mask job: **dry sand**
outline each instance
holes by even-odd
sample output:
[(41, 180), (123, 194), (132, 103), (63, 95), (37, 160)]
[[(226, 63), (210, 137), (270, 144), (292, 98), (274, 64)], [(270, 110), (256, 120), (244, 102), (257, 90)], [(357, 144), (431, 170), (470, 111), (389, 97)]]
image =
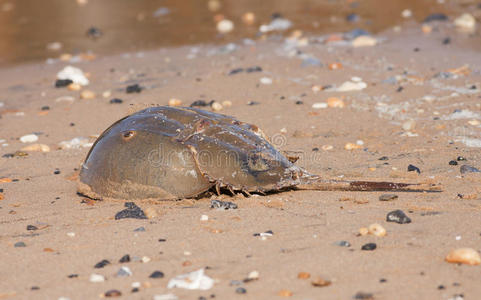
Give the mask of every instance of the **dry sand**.
[[(247, 45), (240, 43), (235, 51), (223, 54), (219, 46), (184, 47), (107, 57), (74, 64), (90, 75), (90, 86), (83, 88), (96, 92), (96, 99), (79, 99), (80, 92), (52, 87), (57, 73), (66, 63), (28, 65), (0, 70), (0, 103), (0, 137), (8, 146), (0, 147), (0, 155), (12, 153), (28, 145), (18, 141), (22, 135), (37, 133), (40, 143), (50, 146), (50, 153), (29, 152), (27, 157), (0, 158), (0, 216), (0, 299), (97, 299), (110, 289), (117, 289), (127, 299), (152, 299), (154, 295), (172, 293), (181, 299), (275, 299), (292, 294), (291, 299), (350, 299), (360, 292), (371, 294), (374, 299), (464, 299), (478, 298), (481, 293), (479, 282), (480, 266), (450, 264), (443, 260), (452, 249), (463, 247), (481, 249), (481, 173), (460, 173), (461, 164), (481, 168), (480, 143), (481, 55), (468, 47), (471, 37), (441, 24), (430, 34), (423, 34), (419, 25), (411, 25), (397, 33), (390, 30), (376, 37), (383, 42), (375, 46), (356, 48), (311, 40), (308, 46), (296, 47), (274, 38)], [(122, 202), (92, 201), (76, 194), (75, 175), (89, 148), (58, 150), (58, 143), (77, 137), (93, 137), (126, 114), (147, 104), (166, 105), (171, 98), (177, 98), (187, 105), (198, 99), (233, 102), (221, 112), (258, 125), (284, 150), (300, 151), (299, 165), (326, 178), (340, 178), (439, 183), (444, 190), (440, 193), (396, 193), (399, 198), (386, 202), (378, 201), (381, 192), (338, 192), (292, 191), (251, 197), (223, 195), (219, 198), (237, 203), (237, 210), (210, 210), (210, 199), (136, 203), (144, 210), (158, 213), (150, 219), (114, 219), (115, 214), (124, 208)], [(208, 291), (166, 289), (169, 278), (208, 266), (206, 274), (217, 281)], [(313, 86), (339, 86), (354, 76), (361, 77), (368, 87), (360, 91), (342, 92), (317, 90)], [(378, 222), (388, 231), (386, 237), (358, 236), (359, 228)], [(409, 225), (386, 222), (386, 213), (400, 208), (413, 220)], [(313, 109), (312, 103), (325, 102), (328, 97), (338, 97), (344, 100), (345, 108)], [(253, 270), (259, 271), (259, 279), (231, 286), (231, 280), (243, 280)], [(228, 74), (232, 69), (260, 66), (263, 72)], [(136, 82), (144, 88), (140, 94), (125, 94), (126, 86)], [(318, 276), (332, 282), (328, 287), (313, 287), (310, 280)], [(324, 66), (302, 65), (304, 54), (319, 59)], [(125, 253), (138, 260), (146, 255), (151, 261), (117, 262)], [(128, 266), (134, 275), (128, 277), (115, 277), (121, 266)], [(88, 279), (92, 273), (104, 275), (106, 282), (92, 283)], [(345, 150), (344, 145), (363, 141), (361, 149)], [(370, 242), (378, 244), (374, 251), (362, 251), (361, 246)], [(165, 278), (155, 279), (148, 277), (155, 269), (164, 272)], [(112, 263), (99, 270), (93, 267), (104, 258)], [(272, 230), (274, 235), (263, 239), (252, 234)], [(416, 123), (414, 129), (404, 130), (402, 124), (411, 119)], [(447, 164), (459, 156), (467, 158), (456, 166)], [(408, 164), (416, 165), (422, 173), (407, 172)], [(328, 63), (342, 63), (342, 69), (329, 70)], [(132, 293), (132, 282), (141, 282), (140, 291)], [(297, 279), (299, 272), (310, 272), (310, 279)], [(109, 104), (111, 97), (124, 99), (123, 104)], [(335, 245), (340, 240), (349, 241), (350, 248)], [(272, 78), (272, 84), (260, 84), (261, 77)], [(436, 74), (465, 66), (462, 70), (443, 73), (446, 79)], [(239, 286), (246, 288), (247, 294), (235, 293)], [(65, 96), (73, 97), (73, 102), (56, 100)], [(111, 96), (104, 98), (101, 93), (111, 90)], [(448, 45), (441, 43), (448, 36), (452, 38)], [(333, 150), (322, 150), (324, 145), (332, 145)], [(26, 247), (14, 247), (17, 242), (24, 242)], [(38, 230), (27, 230), (28, 225), (37, 226)], [(209, 221), (199, 220), (205, 213)], [(140, 226), (146, 230), (134, 232)]]

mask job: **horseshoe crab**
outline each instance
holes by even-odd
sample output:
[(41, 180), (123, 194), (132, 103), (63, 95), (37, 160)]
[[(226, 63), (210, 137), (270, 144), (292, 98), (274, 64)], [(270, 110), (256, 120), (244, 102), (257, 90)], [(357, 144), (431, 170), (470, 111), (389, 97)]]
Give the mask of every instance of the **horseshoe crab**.
[(94, 199), (151, 199), (168, 200), (195, 197), (215, 187), (218, 194), (222, 188), (234, 193), (240, 191), (246, 194), (253, 193), (263, 193), (291, 188), (299, 189), (376, 191), (387, 190), (406, 190), (413, 184), (387, 182), (343, 181), (325, 180), (297, 166), (273, 146), (257, 126), (242, 122), (232, 117), (195, 108), (161, 107), (148, 108), (128, 116), (116, 122), (101, 134), (90, 150), (80, 171), (78, 192)]

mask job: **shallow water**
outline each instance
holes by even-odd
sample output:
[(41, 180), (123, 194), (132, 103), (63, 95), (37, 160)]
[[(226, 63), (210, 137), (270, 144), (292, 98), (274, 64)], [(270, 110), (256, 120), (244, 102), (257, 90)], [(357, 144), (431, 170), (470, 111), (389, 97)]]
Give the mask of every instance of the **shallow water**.
[[(447, 4), (440, 4), (432, 0), (395, 0), (385, 1), (367, 0), (363, 1), (303, 0), (245, 0), (241, 1), (231, 0), (182, 0), (135, 0), (89, 0), (5, 0), (0, 2), (0, 66), (40, 60), (66, 53), (76, 54), (91, 51), (96, 54), (109, 54), (171, 46), (205, 43), (216, 43), (236, 41), (242, 38), (258, 38), (259, 25), (270, 23), (273, 14), (278, 14), (294, 23), (293, 28), (316, 34), (343, 31), (356, 28), (361, 28), (374, 33), (405, 21), (400, 13), (405, 9), (411, 9), (414, 21), (422, 21), (428, 14), (443, 12), (452, 17), (462, 8), (462, 4), (475, 5), (472, 1), (452, 1)], [(231, 33), (224, 35), (219, 34), (216, 29), (216, 21), (222, 16), (233, 21), (236, 26)], [(253, 12), (256, 19), (253, 25), (244, 24), (241, 16), (247, 12)], [(86, 33), (91, 26), (100, 29), (102, 35), (97, 38), (88, 37)], [(47, 50), (47, 44), (57, 41), (63, 45), (58, 50)], [(347, 21), (346, 17), (354, 12), (359, 18), (354, 22)]]

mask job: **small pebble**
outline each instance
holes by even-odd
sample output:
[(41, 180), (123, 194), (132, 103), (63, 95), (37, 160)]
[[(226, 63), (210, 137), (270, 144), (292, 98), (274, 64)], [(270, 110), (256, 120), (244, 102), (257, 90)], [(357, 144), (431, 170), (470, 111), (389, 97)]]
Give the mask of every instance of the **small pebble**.
[(432, 22), (435, 21), (447, 21), (448, 19), (448, 18), (445, 14), (439, 13), (433, 13), (425, 18), (423, 22), (426, 23)]
[(33, 225), (27, 225), (26, 229), (30, 231), (38, 230), (38, 227), (37, 227)]
[(266, 77), (262, 77), (261, 79), (260, 77), (260, 83), (265, 85), (269, 85), (273, 83), (273, 80), (270, 78)]
[(96, 39), (100, 38), (103, 34), (103, 33), (99, 28), (92, 26), (86, 32), (86, 34), (89, 38)]
[(254, 280), (258, 280), (259, 278), (259, 272), (256, 270), (250, 272), (249, 273), (247, 277), (244, 281), (245, 282), (253, 281)]
[(126, 218), (143, 219), (147, 219), (147, 217), (140, 207), (139, 207), (133, 202), (127, 202), (123, 205), (127, 208), (115, 214), (115, 220), (123, 219)]
[(20, 136), (20, 141), (23, 143), (29, 143), (38, 141), (38, 136), (34, 134), (27, 134), (29, 135), (25, 135), (21, 137)]
[(175, 106), (173, 107), (181, 106), (182, 104), (182, 100), (174, 98), (170, 98), (172, 99), (169, 99), (168, 104), (170, 106)]
[(21, 147), (21, 151), (32, 152), (42, 152), (47, 153), (45, 152), (50, 152), (50, 148), (48, 145), (42, 144), (30, 144), (32, 145), (28, 145), (22, 148)]
[(131, 255), (127, 254), (123, 256), (122, 256), (120, 260), (119, 259), (119, 263), (126, 263), (131, 261), (130, 256)]
[(132, 84), (134, 85), (130, 85), (126, 87), (126, 93), (139, 93), (143, 90), (142, 89), (139, 85), (140, 84)]
[(143, 227), (139, 227), (133, 230), (135, 232), (145, 232), (145, 230), (146, 232), (145, 227), (141, 226)]
[(59, 169), (55, 169), (53, 173), (56, 175), (60, 174), (61, 172)]
[(345, 103), (340, 99), (335, 97), (331, 97), (329, 98), (328, 98), (326, 102), (327, 102), (328, 107), (335, 108), (343, 108), (345, 107)]
[(320, 102), (312, 104), (312, 108), (317, 109), (323, 109), (328, 107), (328, 104), (323, 102)]
[(384, 227), (382, 225), (375, 223), (373, 224), (371, 224), (368, 228), (369, 233), (376, 236), (381, 237), (385, 236), (386, 235), (386, 231)]
[(479, 169), (473, 167), (468, 165), (462, 165), (460, 168), (460, 172), (461, 174), (470, 173), (475, 173), (480, 172)]
[(223, 108), (222, 104), (221, 104), (218, 102), (213, 102), (211, 105), (212, 110), (215, 111), (221, 111)]
[(407, 170), (408, 172), (412, 172), (414, 171), (418, 173), (419, 175), (421, 172), (419, 168), (411, 164), (409, 164)]
[(94, 268), (102, 268), (111, 263), (107, 260), (105, 259), (101, 261), (96, 264), (95, 264)]
[(103, 282), (105, 281), (105, 277), (99, 274), (91, 274), (89, 280), (91, 282), (97, 283), (99, 282)]
[(323, 287), (331, 285), (331, 281), (323, 279), (324, 278), (318, 277), (316, 278), (314, 278), (311, 282), (312, 285), (316, 287)]
[(247, 290), (246, 289), (242, 287), (239, 287), (234, 291), (238, 294), (246, 294)]
[(55, 87), (57, 88), (66, 87), (73, 83), (74, 82), (70, 79), (57, 79), (55, 82)]
[(96, 95), (93, 91), (89, 90), (83, 90), (80, 94), (80, 98), (83, 99), (93, 99), (97, 96)]
[(208, 221), (209, 219), (210, 218), (206, 215), (201, 215), (200, 221)]
[(26, 247), (26, 244), (22, 241), (16, 243), (15, 242), (14, 247)]
[(201, 100), (197, 100), (190, 104), (190, 107), (204, 107), (209, 106), (209, 103), (205, 102), (207, 101)]
[(370, 251), (372, 251), (376, 249), (377, 247), (378, 246), (374, 243), (366, 243), (368, 244), (364, 244), (361, 248), (361, 250)]
[(344, 149), (347, 150), (353, 150), (362, 148), (362, 146), (357, 144), (350, 143), (346, 143), (348, 144), (345, 144)]
[(306, 272), (299, 272), (297, 278), (300, 279), (309, 279), (311, 277), (310, 273)]
[(379, 201), (390, 201), (398, 199), (398, 195), (394, 194), (383, 194), (379, 196)]
[(446, 262), (453, 263), (458, 263), (470, 265), (479, 265), (481, 262), (481, 258), (479, 254), (475, 249), (469, 248), (459, 248), (450, 252), (445, 258)]
[(353, 297), (353, 299), (360, 300), (374, 300), (374, 297), (372, 293), (358, 292)]
[(123, 294), (120, 291), (116, 290), (110, 290), (106, 292), (105, 292), (104, 296), (108, 298), (109, 297), (119, 297)]
[(234, 28), (234, 23), (230, 20), (224, 19), (217, 23), (216, 27), (218, 32), (226, 34), (227, 33), (231, 32)]
[(237, 204), (233, 203), (233, 202), (217, 200), (213, 200), (212, 199), (210, 208), (222, 209), (226, 210), (231, 209), (236, 209), (238, 208)]
[(345, 247), (350, 247), (351, 245), (348, 241), (342, 240), (340, 241), (336, 241), (334, 244), (338, 246)]
[(162, 278), (164, 277), (164, 273), (160, 271), (155, 271), (148, 277), (151, 278)]
[(458, 156), (457, 159), (457, 161), (466, 161), (467, 159), (462, 156)]
[(128, 267), (124, 266), (122, 266), (119, 270), (116, 275), (118, 277), (123, 277), (132, 276), (132, 272), (131, 271)]
[(411, 223), (411, 219), (401, 210), (396, 210), (388, 213), (386, 219), (387, 222), (395, 222), (399, 224), (406, 224)]
[(377, 39), (376, 39), (373, 37), (366, 35), (361, 35), (354, 39), (351, 43), (353, 47), (364, 47), (375, 46), (377, 43)]
[(73, 82), (67, 86), (67, 89), (71, 91), (79, 91), (83, 88), (82, 87), (80, 84), (76, 83), (73, 83)]
[(79, 275), (77, 274), (70, 274), (66, 277), (71, 278), (78, 278)]
[(283, 297), (290, 297), (294, 294), (291, 291), (284, 289), (282, 291), (281, 289), (278, 293), (278, 296)]
[(455, 160), (451, 160), (450, 162), (449, 160), (449, 165), (453, 165), (454, 166), (458, 165), (458, 162)]
[(37, 286), (33, 286), (29, 289), (34, 290), (38, 290), (41, 288)]
[(111, 104), (119, 104), (123, 103), (123, 100), (118, 98), (114, 98), (109, 101)]

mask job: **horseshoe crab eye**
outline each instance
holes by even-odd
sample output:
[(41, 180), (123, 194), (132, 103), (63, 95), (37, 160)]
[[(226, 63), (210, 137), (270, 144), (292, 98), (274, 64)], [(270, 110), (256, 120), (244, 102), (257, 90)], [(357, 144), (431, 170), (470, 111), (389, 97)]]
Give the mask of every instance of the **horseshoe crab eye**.
[(132, 138), (135, 134), (135, 131), (126, 131), (122, 133), (122, 136), (124, 140), (128, 140)]

